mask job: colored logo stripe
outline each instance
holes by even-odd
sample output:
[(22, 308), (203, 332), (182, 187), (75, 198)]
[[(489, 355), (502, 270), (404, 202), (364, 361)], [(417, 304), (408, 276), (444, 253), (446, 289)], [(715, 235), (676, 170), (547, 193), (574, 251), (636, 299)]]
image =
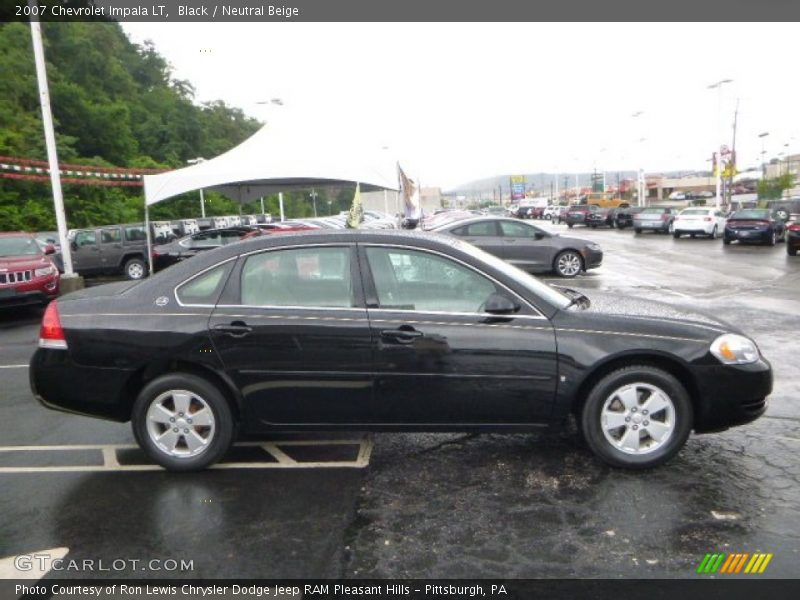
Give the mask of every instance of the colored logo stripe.
[(771, 553), (733, 553), (729, 554), (723, 553), (706, 553), (696, 571), (697, 573), (708, 574), (714, 574), (718, 572), (721, 574), (737, 574), (742, 572), (746, 574), (760, 574), (764, 572), (774, 555)]

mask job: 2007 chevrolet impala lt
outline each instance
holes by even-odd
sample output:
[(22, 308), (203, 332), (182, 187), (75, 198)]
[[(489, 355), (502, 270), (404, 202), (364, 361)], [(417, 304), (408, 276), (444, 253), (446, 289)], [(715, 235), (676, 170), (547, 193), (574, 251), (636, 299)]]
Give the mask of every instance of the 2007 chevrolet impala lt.
[(653, 467), (675, 456), (691, 432), (716, 431), (754, 420), (764, 412), (772, 384), (772, 369), (755, 344), (735, 327), (701, 314), (680, 313), (663, 304), (597, 294), (591, 301), (575, 291), (562, 292), (456, 238), (409, 232), (344, 230), (263, 237), (220, 248), (177, 265), (144, 281), (113, 284), (72, 293), (50, 304), (43, 318), (39, 346), (31, 361), (30, 378), (34, 394), (46, 407), (131, 423), (137, 441), (156, 462), (171, 470), (201, 469), (222, 458), (237, 433), (305, 429), (519, 431), (562, 424), (573, 414), (591, 450), (611, 465), (633, 468)]

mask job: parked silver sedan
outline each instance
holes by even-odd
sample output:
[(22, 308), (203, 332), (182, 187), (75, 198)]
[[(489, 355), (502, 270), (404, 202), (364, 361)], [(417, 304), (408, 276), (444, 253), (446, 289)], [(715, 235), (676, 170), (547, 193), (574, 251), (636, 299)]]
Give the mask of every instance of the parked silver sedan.
[(530, 223), (509, 218), (485, 216), (447, 223), (432, 231), (454, 235), (528, 272), (553, 272), (562, 277), (571, 278), (586, 270), (598, 267), (602, 264), (603, 252), (598, 244), (584, 240), (550, 233)]

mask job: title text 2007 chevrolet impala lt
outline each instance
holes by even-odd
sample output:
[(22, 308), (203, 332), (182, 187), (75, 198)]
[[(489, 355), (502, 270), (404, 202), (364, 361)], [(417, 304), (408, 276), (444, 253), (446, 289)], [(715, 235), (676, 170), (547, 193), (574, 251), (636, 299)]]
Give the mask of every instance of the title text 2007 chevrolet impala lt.
[(153, 460), (171, 470), (201, 469), (222, 458), (237, 433), (306, 429), (519, 431), (562, 424), (573, 413), (589, 446), (603, 460), (618, 467), (641, 468), (661, 464), (677, 454), (691, 432), (717, 431), (754, 420), (764, 412), (772, 384), (772, 369), (755, 344), (735, 327), (700, 314), (679, 313), (668, 306), (621, 297), (585, 297), (575, 292), (559, 292), (516, 268), (455, 238), (407, 232), (328, 231), (259, 238), (215, 250), (177, 265), (145, 281), (114, 284), (76, 292), (50, 304), (43, 318), (39, 347), (31, 361), (30, 380), (37, 399), (51, 408), (122, 421), (131, 420), (136, 439)]

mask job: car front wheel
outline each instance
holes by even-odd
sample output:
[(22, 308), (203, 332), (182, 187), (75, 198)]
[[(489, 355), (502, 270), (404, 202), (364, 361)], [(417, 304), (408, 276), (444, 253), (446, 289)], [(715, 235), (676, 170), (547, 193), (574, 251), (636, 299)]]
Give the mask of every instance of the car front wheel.
[(581, 430), (588, 445), (597, 456), (612, 466), (634, 469), (650, 468), (664, 463), (673, 457), (684, 445), (692, 428), (693, 412), (689, 396), (682, 384), (672, 375), (659, 368), (637, 364), (617, 370), (600, 379), (589, 393), (581, 413)]
[(580, 254), (573, 250), (567, 250), (558, 254), (555, 259), (553, 265), (554, 270), (559, 277), (572, 278), (578, 275), (583, 268), (583, 260)]
[(233, 440), (234, 426), (232, 413), (229, 404), (217, 387), (201, 377), (185, 373), (177, 373), (162, 376), (152, 381), (141, 391), (134, 405), (131, 419), (135, 438), (149, 457), (164, 468), (174, 471), (192, 471), (204, 469), (220, 459), (228, 450)]

